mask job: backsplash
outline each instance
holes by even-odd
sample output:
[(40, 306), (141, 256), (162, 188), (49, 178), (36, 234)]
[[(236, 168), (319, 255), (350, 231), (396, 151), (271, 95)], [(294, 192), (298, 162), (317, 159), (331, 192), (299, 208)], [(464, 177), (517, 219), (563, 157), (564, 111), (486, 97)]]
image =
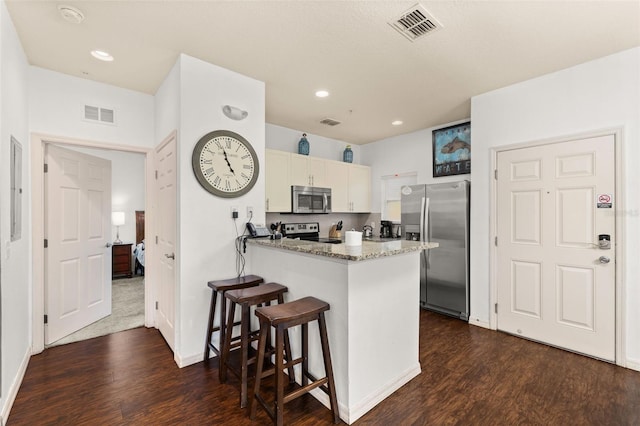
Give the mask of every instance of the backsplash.
[[(321, 237), (327, 237), (331, 226), (342, 220), (343, 224), (343, 231), (354, 229), (360, 231), (364, 225), (368, 223), (367, 220), (373, 214), (363, 213), (342, 213), (320, 214), (316, 215), (312, 214), (296, 215), (292, 214), (266, 213), (266, 225), (268, 229), (271, 224), (279, 222), (286, 223), (317, 222), (319, 223)], [(376, 224), (377, 229), (374, 228), (374, 235), (379, 235), (379, 220)], [(381, 215), (377, 214), (378, 218)]]

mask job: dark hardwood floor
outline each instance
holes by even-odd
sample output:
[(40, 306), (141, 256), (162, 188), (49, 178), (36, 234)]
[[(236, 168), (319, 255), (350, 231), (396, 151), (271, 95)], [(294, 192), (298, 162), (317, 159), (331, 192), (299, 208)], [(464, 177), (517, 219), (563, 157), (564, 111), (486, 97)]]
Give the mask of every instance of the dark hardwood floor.
[[(357, 421), (356, 425), (444, 425), (452, 424), (485, 425), (640, 425), (640, 373), (500, 333), (472, 326), (458, 320), (422, 310), (421, 315), (420, 357), (422, 373)], [(239, 384), (232, 375), (226, 384), (219, 384), (216, 360), (179, 369), (173, 361), (173, 355), (158, 332), (152, 329), (139, 328), (89, 340), (52, 348), (32, 358), (7, 422), (8, 426), (27, 425), (247, 425), (270, 424), (267, 415), (259, 409), (256, 421), (251, 422), (239, 407)], [(308, 394), (285, 406), (285, 425), (332, 425), (330, 412)]]

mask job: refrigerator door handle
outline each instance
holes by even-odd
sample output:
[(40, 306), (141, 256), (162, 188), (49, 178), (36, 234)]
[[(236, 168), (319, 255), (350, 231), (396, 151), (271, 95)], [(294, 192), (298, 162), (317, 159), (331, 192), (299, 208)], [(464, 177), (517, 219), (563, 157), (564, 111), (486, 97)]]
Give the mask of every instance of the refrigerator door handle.
[[(428, 197), (426, 198), (423, 197), (423, 216), (421, 219), (423, 229), (426, 233), (426, 237), (427, 238), (423, 237), (423, 241), (427, 242), (431, 242), (431, 228), (429, 218), (429, 214), (430, 200)], [(426, 266), (427, 270), (430, 269), (430, 250), (426, 250)], [(420, 235), (425, 235), (424, 233)]]
[(420, 240), (421, 242), (425, 242), (425, 236), (426, 238), (425, 229), (425, 218), (426, 210), (425, 212), (426, 200), (428, 200), (424, 197), (423, 196), (421, 200), (420, 219), (420, 226), (419, 230), (420, 234)]

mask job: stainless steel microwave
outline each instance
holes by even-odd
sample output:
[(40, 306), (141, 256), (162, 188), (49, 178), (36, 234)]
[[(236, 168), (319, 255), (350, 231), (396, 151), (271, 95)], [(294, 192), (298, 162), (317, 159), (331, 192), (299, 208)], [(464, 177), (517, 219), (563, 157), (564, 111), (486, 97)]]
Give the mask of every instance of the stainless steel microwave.
[(292, 213), (302, 213), (309, 214), (313, 213), (320, 214), (331, 213), (331, 188), (325, 188), (302, 186), (291, 186), (291, 193)]

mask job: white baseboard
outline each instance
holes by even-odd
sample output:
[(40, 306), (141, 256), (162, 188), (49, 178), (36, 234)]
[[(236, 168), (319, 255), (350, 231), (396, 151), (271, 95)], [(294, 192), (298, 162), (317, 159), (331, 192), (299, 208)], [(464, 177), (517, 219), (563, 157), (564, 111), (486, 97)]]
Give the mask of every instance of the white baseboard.
[[(178, 354), (175, 354), (174, 359), (179, 368), (183, 368), (196, 363), (204, 361), (204, 356), (202, 352), (192, 355), (185, 357), (179, 357)], [(216, 356), (213, 352), (210, 358), (215, 358)]]
[(484, 321), (479, 319), (479, 318), (470, 317), (468, 323), (471, 325), (477, 326), (488, 329), (492, 329), (489, 322)]
[(21, 385), (25, 375), (30, 358), (31, 354), (31, 348), (29, 347), (25, 353), (22, 361), (11, 385), (0, 413), (0, 424), (4, 426), (8, 418), (19, 389)]
[(626, 363), (626, 368), (638, 371), (640, 371), (640, 360), (631, 359), (627, 358)]
[[(349, 411), (345, 405), (339, 403), (339, 409), (340, 417), (346, 424), (352, 424), (397, 390), (421, 373), (421, 368), (419, 364), (407, 370), (399, 376), (385, 385), (370, 394), (361, 401), (351, 407)], [(314, 397), (326, 407), (329, 408), (330, 404), (328, 395), (319, 389), (315, 389), (310, 392)]]

